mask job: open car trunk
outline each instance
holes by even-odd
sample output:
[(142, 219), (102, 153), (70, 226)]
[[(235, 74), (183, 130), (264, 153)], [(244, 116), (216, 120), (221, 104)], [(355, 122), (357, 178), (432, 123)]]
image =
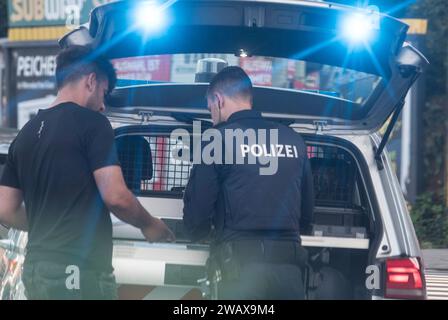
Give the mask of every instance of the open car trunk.
[[(183, 191), (187, 183), (192, 165), (189, 161), (180, 161), (173, 158), (173, 153), (186, 152), (185, 148), (180, 141), (171, 139), (170, 134), (174, 127), (159, 128), (156, 130), (151, 126), (120, 127), (116, 132), (119, 156), (127, 185), (139, 199), (145, 208), (154, 215), (163, 219), (176, 234), (177, 242), (172, 244), (150, 244), (145, 242), (139, 230), (114, 219), (114, 263), (118, 282), (155, 286), (184, 286), (199, 287), (198, 280), (205, 276), (205, 265), (208, 254), (208, 241), (193, 244), (184, 233), (182, 219)], [(308, 249), (310, 266), (306, 274), (309, 299), (359, 299), (370, 298), (364, 284), (366, 267), (369, 263), (369, 254), (376, 246), (375, 232), (374, 213), (369, 203), (365, 173), (362, 166), (362, 159), (352, 147), (341, 140), (313, 135), (303, 135), (306, 141), (314, 179), (316, 205), (312, 230), (310, 234), (302, 234), (302, 245)]]
[[(421, 53), (404, 41), (408, 26), (395, 18), (375, 12), (327, 3), (304, 1), (198, 0), (180, 0), (176, 1), (165, 1), (155, 12), (167, 19), (161, 30), (150, 32), (139, 24), (138, 13), (146, 8), (135, 1), (116, 2), (98, 7), (92, 11), (89, 26), (72, 31), (60, 40), (61, 48), (79, 44), (89, 44), (100, 53), (111, 59), (117, 59), (144, 56), (188, 54), (228, 54), (243, 57), (271, 57), (295, 60), (303, 60), (323, 66), (335, 67), (332, 82), (337, 82), (335, 92), (294, 90), (278, 90), (258, 89), (255, 98), (264, 103), (255, 103), (254, 107), (264, 113), (272, 113), (314, 130), (316, 121), (323, 123), (326, 130), (345, 131), (376, 131), (395, 110), (399, 109), (409, 88), (428, 63)], [(188, 85), (181, 87), (174, 81), (167, 86), (163, 84), (146, 88), (119, 89), (115, 94), (125, 99), (117, 102), (113, 98), (108, 104), (113, 107), (141, 107), (150, 112), (153, 107), (169, 109), (173, 105), (196, 117), (206, 112), (201, 87)], [(354, 18), (369, 21), (368, 31), (372, 35), (355, 44), (346, 37), (347, 23)], [(374, 84), (365, 97), (351, 97), (338, 92), (341, 86), (364, 81), (373, 79)], [(355, 86), (354, 91), (359, 92), (363, 90)], [(147, 93), (146, 97), (141, 95), (142, 90)], [(279, 99), (283, 102), (271, 104)]]

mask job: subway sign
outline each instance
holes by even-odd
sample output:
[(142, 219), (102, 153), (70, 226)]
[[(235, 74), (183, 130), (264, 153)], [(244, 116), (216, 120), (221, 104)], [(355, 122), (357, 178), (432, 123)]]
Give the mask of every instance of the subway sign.
[(52, 26), (79, 25), (88, 22), (90, 12), (94, 7), (114, 1), (115, 0), (8, 0), (8, 19), (10, 28), (19, 27)]

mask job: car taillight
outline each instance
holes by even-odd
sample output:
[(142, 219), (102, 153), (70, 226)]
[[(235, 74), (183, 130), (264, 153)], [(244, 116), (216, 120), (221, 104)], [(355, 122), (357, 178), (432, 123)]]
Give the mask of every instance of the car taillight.
[(426, 293), (423, 272), (419, 259), (415, 258), (399, 258), (397, 259), (390, 259), (386, 261), (386, 290), (385, 294), (386, 298), (399, 299), (426, 299)]

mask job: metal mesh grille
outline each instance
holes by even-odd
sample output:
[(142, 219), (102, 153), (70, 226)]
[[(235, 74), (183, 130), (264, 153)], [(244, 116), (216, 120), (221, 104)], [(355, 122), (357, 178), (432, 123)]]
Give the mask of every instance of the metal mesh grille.
[(175, 159), (172, 155), (184, 149), (178, 149), (183, 147), (179, 141), (165, 137), (150, 137), (149, 140), (152, 152), (154, 176), (151, 181), (144, 181), (142, 185), (142, 190), (181, 192), (186, 185), (188, 181), (192, 164), (188, 161), (183, 161)]
[(315, 198), (316, 202), (321, 202), (345, 206), (352, 206), (353, 202), (353, 198), (355, 178), (355, 169), (352, 162), (352, 157), (345, 151), (337, 147), (327, 146), (312, 146), (311, 144), (308, 148), (308, 156), (310, 159), (313, 175)]
[[(174, 159), (173, 154), (182, 155), (178, 152), (190, 152), (180, 141), (172, 139), (168, 136), (134, 136), (133, 141), (124, 141), (118, 144), (118, 152), (126, 183), (131, 190), (137, 194), (151, 191), (181, 193), (188, 182), (192, 165), (190, 161), (185, 161)], [(334, 205), (351, 206), (353, 197), (355, 172), (351, 156), (345, 151), (337, 147), (318, 145), (308, 145), (308, 153), (313, 173), (315, 197), (317, 203), (328, 202)]]
[[(147, 136), (143, 137), (139, 136), (134, 138), (145, 139), (146, 147), (140, 142), (137, 148), (127, 141), (119, 142), (117, 149), (124, 176), (126, 183), (131, 190), (136, 193), (144, 193), (148, 191), (180, 193), (183, 190), (188, 181), (192, 164), (188, 161), (183, 161), (175, 159), (172, 155), (181, 152), (185, 152), (185, 149), (181, 142), (170, 138), (167, 136)], [(151, 152), (149, 155), (149, 148)]]

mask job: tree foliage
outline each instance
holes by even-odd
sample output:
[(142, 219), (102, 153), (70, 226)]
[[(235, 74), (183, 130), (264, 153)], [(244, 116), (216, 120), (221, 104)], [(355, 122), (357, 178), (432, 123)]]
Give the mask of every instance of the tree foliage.
[(427, 72), (428, 82), (427, 92), (429, 97), (442, 95), (446, 95), (447, 91), (447, 76), (448, 60), (447, 56), (448, 52), (448, 5), (446, 0), (418, 0), (409, 10), (409, 15), (419, 18), (426, 18), (428, 21), (428, 31), (426, 37), (426, 43), (427, 49), (425, 53), (431, 64)]
[(446, 208), (443, 203), (443, 199), (440, 199), (438, 195), (433, 193), (428, 192), (421, 195), (418, 199), (416, 205), (411, 212), (411, 215), (418, 237), (423, 248), (440, 247), (448, 247), (448, 217), (446, 213)]
[(444, 193), (445, 167), (445, 152), (448, 118), (447, 90), (448, 68), (448, 8), (446, 0), (418, 0), (409, 10), (409, 15), (420, 18), (426, 18), (428, 21), (428, 31), (426, 37), (426, 49), (424, 50), (425, 56), (430, 60), (430, 65), (426, 72), (426, 87), (427, 101), (423, 111), (423, 132), (424, 142), (421, 147), (424, 155), (424, 190), (439, 193)]
[(430, 66), (426, 72), (426, 102), (423, 112), (423, 140), (420, 146), (423, 153), (423, 185), (424, 192), (412, 209), (411, 214), (418, 236), (423, 246), (448, 247), (448, 212), (446, 194), (446, 173), (448, 120), (448, 91), (448, 8), (446, 0), (418, 0), (409, 10), (408, 16), (428, 19), (428, 31), (426, 37), (426, 46), (424, 53), (430, 62)]

